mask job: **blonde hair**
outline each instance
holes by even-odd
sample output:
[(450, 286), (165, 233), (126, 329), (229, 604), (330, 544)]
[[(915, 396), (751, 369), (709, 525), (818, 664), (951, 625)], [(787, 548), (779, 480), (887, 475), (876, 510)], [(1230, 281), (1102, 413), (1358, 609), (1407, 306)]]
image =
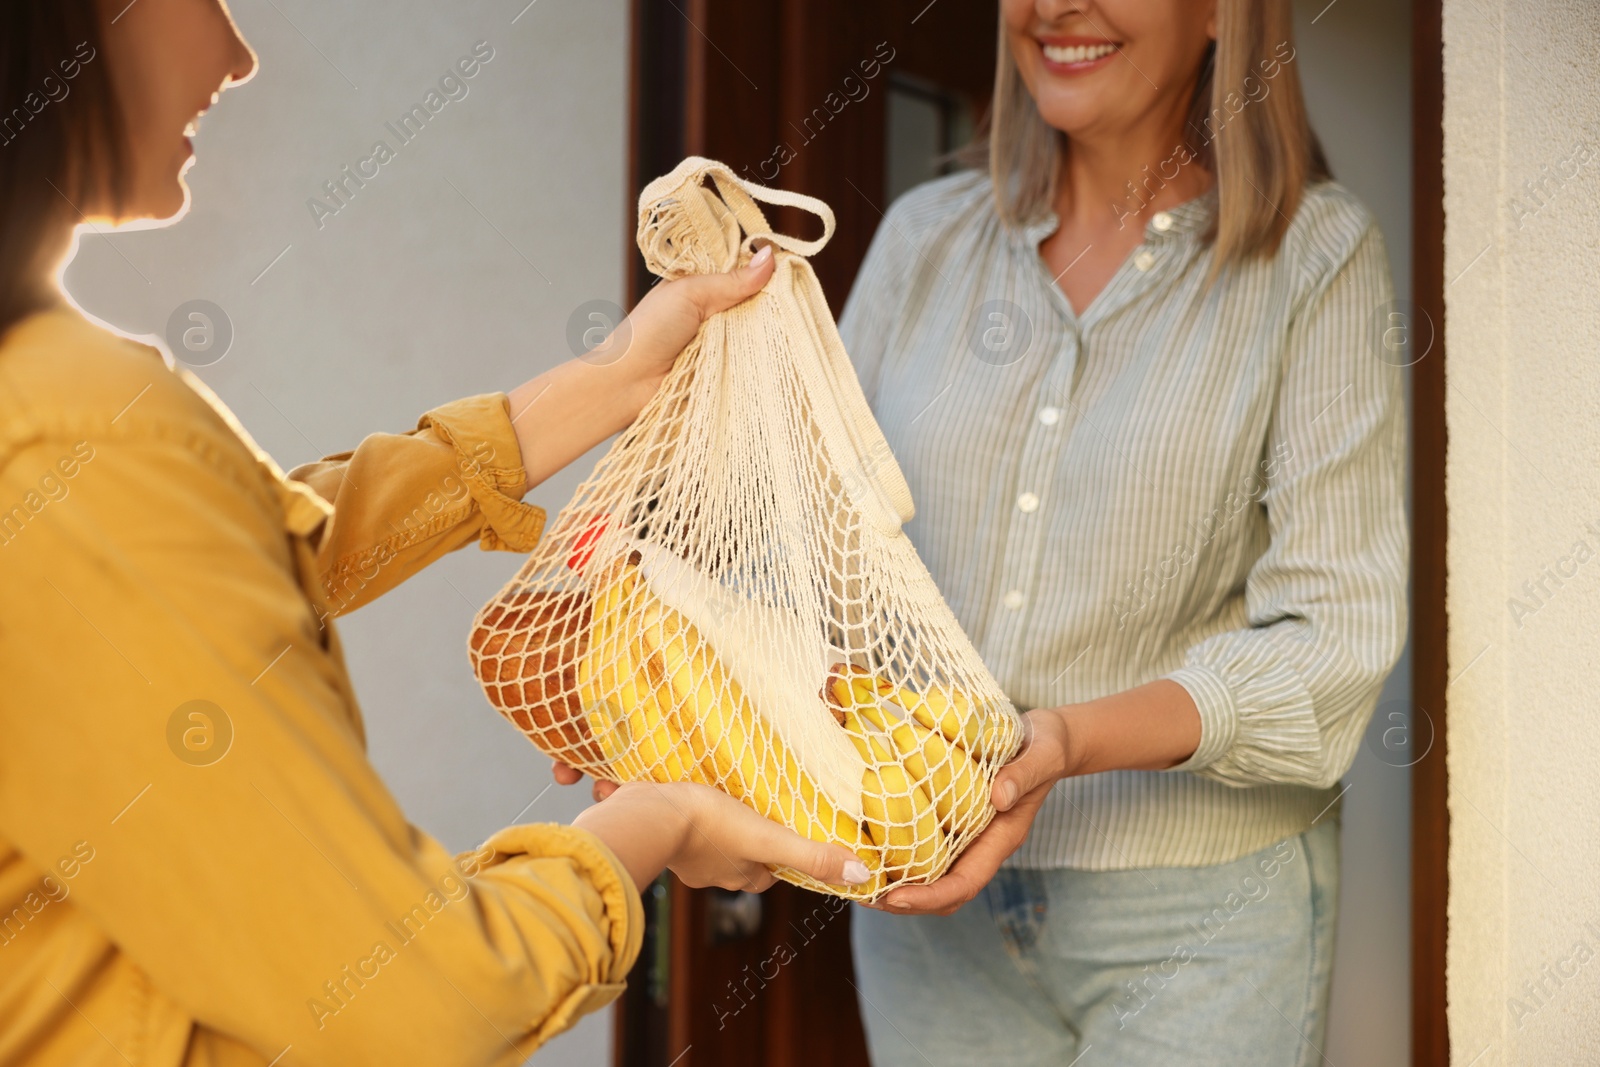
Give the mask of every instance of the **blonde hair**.
[[(1214, 270), (1254, 257), (1275, 255), (1308, 183), (1331, 178), (1324, 154), (1310, 125), (1296, 69), (1289, 0), (1218, 0), (1216, 42), (1209, 48), (1195, 88), (1181, 143), (1157, 171), (1176, 159), (1179, 166), (1198, 163), (1214, 176), (1219, 208), (1206, 238), (1214, 245)], [(1021, 226), (1051, 211), (1058, 189), (1060, 158), (1069, 138), (1045, 122), (1025, 84), (1011, 50), (1003, 15), (1000, 22), (994, 96), (987, 119), (963, 159), (990, 172), (998, 214), (1008, 225)], [(1176, 175), (1151, 174), (1146, 166), (1143, 191)], [(1142, 190), (1130, 180), (1130, 196)]]

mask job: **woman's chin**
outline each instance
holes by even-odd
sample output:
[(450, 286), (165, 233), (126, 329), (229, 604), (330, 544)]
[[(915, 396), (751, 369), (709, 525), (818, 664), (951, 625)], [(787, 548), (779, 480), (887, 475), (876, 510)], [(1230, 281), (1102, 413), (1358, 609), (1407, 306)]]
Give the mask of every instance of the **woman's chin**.
[(162, 210), (152, 215), (153, 220), (159, 223), (174, 222), (188, 213), (192, 200), (192, 194), (184, 176), (180, 174), (169, 193), (167, 201)]
[(188, 212), (192, 197), (186, 176), (195, 164), (196, 160), (193, 154), (188, 154), (174, 177), (163, 185), (158, 198), (158, 202), (150, 213), (150, 219), (159, 222), (168, 222), (177, 220)]
[(160, 189), (145, 191), (124, 205), (122, 213), (113, 219), (96, 220), (122, 231), (138, 230), (162, 227), (180, 219), (189, 212), (191, 193), (181, 173)]
[(1081, 137), (1101, 128), (1104, 124), (1110, 109), (1106, 103), (1094, 96), (1078, 92), (1062, 92), (1043, 96), (1037, 103), (1040, 115), (1049, 126), (1072, 137)]

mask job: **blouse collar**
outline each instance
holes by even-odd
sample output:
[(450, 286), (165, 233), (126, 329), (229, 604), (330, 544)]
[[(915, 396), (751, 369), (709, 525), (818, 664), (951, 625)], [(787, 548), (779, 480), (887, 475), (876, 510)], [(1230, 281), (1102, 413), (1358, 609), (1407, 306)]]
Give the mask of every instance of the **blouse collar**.
[[(1215, 184), (1204, 193), (1164, 211), (1153, 212), (1145, 216), (1145, 238), (1146, 242), (1188, 234), (1197, 234), (1205, 231), (1215, 217), (1217, 205), (1217, 191)], [(1060, 223), (1059, 217), (1053, 210), (1021, 227), (1020, 234), (1026, 247), (1034, 248), (1056, 231)]]

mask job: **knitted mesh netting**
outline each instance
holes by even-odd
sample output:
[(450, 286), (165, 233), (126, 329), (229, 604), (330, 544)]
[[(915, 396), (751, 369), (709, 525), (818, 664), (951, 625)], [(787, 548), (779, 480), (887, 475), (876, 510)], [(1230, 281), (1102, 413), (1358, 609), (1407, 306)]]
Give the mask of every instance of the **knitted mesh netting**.
[[(720, 163), (691, 157), (642, 192), (637, 241), (651, 270), (664, 279), (734, 269), (764, 243), (774, 245), (775, 273), (761, 293), (709, 319), (634, 424), (619, 436), (512, 581), (479, 612), (469, 644), (474, 667), (492, 703), (549, 755), (599, 779), (709, 783), (806, 837), (845, 844), (863, 858), (874, 877), (862, 887), (828, 886), (787, 868), (774, 873), (796, 885), (858, 899), (877, 899), (891, 884), (931, 882), (989, 821), (992, 777), (1020, 744), (1019, 718), (957, 622), (901, 527), (913, 514), (909, 489), (864, 398), (809, 261), (833, 233), (833, 212), (816, 199), (745, 183)], [(809, 242), (773, 232), (756, 201), (808, 210), (823, 219), (823, 237)]]

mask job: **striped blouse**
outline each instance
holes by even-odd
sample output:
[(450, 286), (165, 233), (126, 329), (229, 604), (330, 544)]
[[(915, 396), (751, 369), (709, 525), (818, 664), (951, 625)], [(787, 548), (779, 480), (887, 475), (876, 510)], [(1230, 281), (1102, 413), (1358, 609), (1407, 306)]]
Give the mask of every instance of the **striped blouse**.
[(1382, 239), (1366, 209), (1333, 182), (1309, 188), (1276, 258), (1229, 269), (1208, 289), (1212, 251), (1203, 237), (1216, 209), (1214, 192), (1149, 218), (1142, 243), (1080, 317), (1075, 313), (1036, 251), (1058, 223), (1053, 216), (1016, 231), (998, 221), (987, 176), (966, 172), (925, 184), (895, 202), (876, 234), (839, 324), (869, 400), (912, 489), (918, 513), (905, 529), (992, 672), (1019, 709), (1090, 700), (1166, 676), (1185, 686), (1201, 713), (1201, 743), (1191, 759), (1169, 771), (1120, 771), (1063, 780), (1052, 793), (1012, 865), (1103, 869), (1224, 863), (1310, 827), (1330, 806), (1404, 640), (1408, 539), (1404, 507), (1404, 425), (1400, 374), (1378, 343), (1392, 289)]

